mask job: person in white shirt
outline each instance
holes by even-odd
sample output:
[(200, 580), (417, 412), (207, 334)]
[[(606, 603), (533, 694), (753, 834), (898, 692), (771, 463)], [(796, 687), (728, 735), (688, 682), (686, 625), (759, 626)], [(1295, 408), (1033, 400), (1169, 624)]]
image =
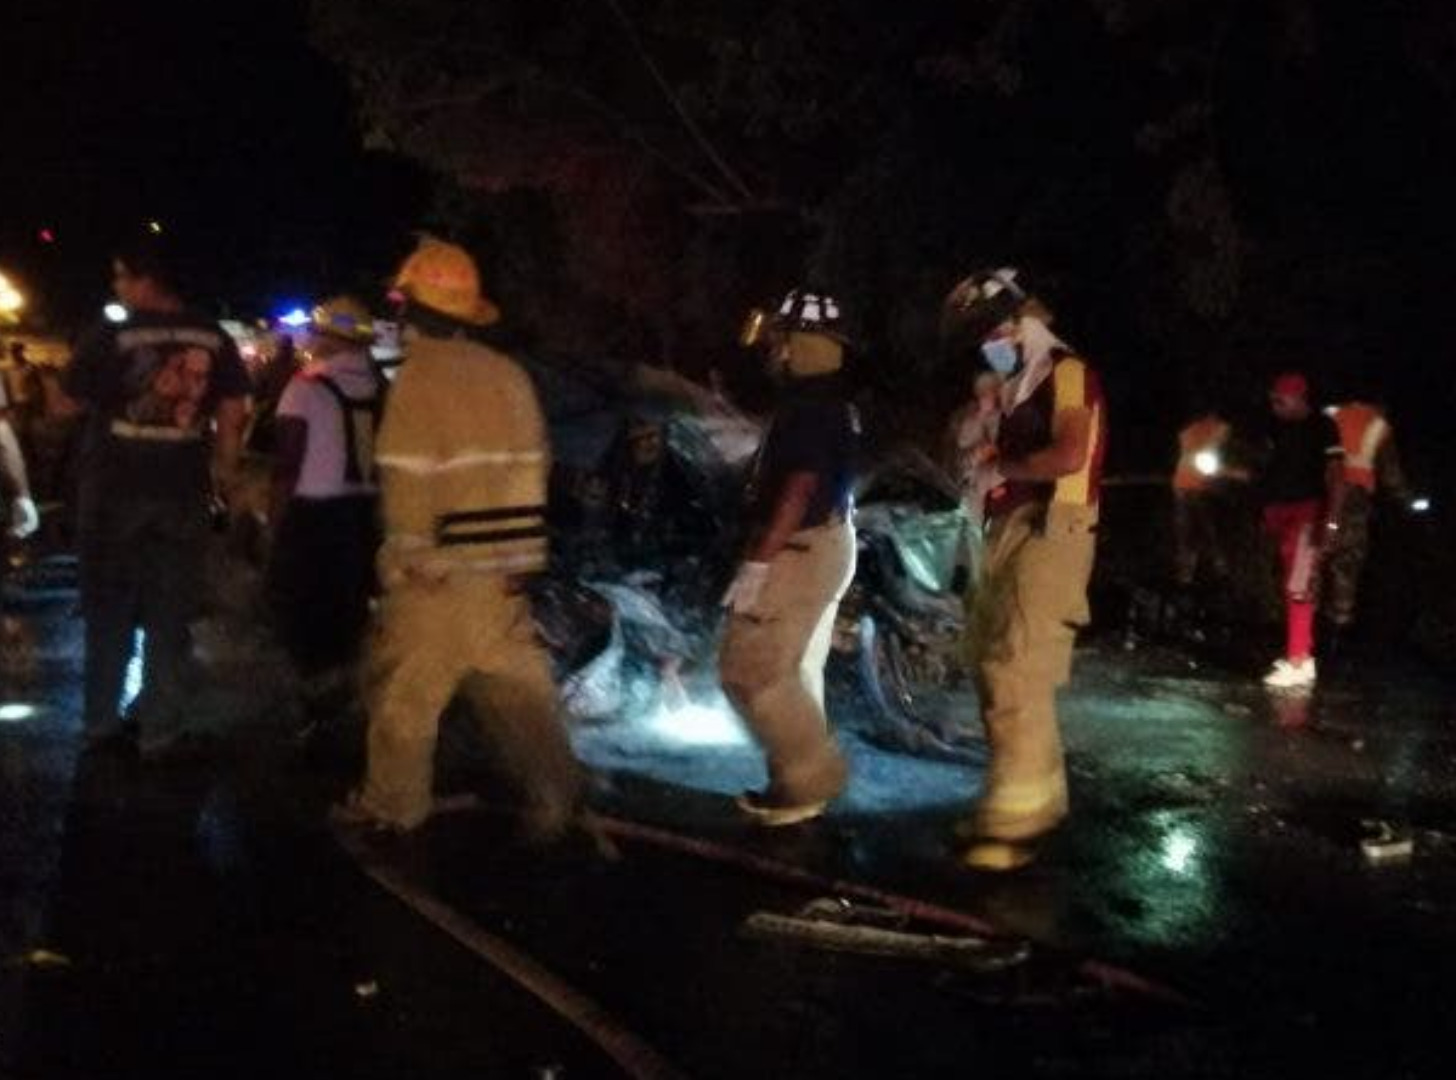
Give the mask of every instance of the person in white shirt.
[(269, 593), (280, 638), (300, 674), (311, 728), (340, 706), (351, 689), (353, 672), (369, 617), (369, 602), (374, 589), (374, 559), (378, 544), (377, 491), (374, 476), (374, 437), (382, 403), (381, 384), (368, 349), (374, 333), (368, 310), (354, 298), (339, 297), (315, 308), (306, 347), (307, 361), (285, 388), (276, 413), (276, 445), (271, 520), (276, 524), (269, 569)]

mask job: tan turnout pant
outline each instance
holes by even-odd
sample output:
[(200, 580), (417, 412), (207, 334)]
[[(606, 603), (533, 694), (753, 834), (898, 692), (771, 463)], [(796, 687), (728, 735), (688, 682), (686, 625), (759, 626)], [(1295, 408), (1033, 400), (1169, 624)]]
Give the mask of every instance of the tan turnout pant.
[(526, 595), (515, 593), (502, 577), (460, 573), (437, 585), (407, 584), (387, 592), (370, 649), (367, 694), (369, 716), (367, 777), (359, 799), (363, 810), (402, 828), (411, 828), (426, 820), (433, 803), (433, 768), (440, 715), (458, 690), (473, 708), (485, 739), (520, 783), (533, 829), (544, 834), (560, 830), (574, 813), (582, 780), (562, 722), (547, 653), (538, 638)]
[(838, 605), (854, 574), (856, 551), (853, 526), (840, 520), (796, 533), (787, 547), (774, 558), (754, 616), (730, 613), (719, 659), (723, 688), (766, 753), (770, 799), (796, 804), (832, 798), (843, 789), (847, 772), (844, 760), (829, 730), (824, 707), (824, 676)]
[(1062, 744), (1056, 714), (1056, 691), (1069, 680), (1075, 634), (1089, 619), (1086, 591), (1095, 555), (1095, 510), (1054, 503), (1044, 514), (1039, 506), (1023, 506), (990, 525), (984, 570), (974, 599), (968, 632), (973, 655), (977, 658), (983, 716), (991, 751), (989, 770), (973, 822), (975, 834), (989, 839), (1026, 840), (1052, 828), (1067, 813), (1067, 793)]

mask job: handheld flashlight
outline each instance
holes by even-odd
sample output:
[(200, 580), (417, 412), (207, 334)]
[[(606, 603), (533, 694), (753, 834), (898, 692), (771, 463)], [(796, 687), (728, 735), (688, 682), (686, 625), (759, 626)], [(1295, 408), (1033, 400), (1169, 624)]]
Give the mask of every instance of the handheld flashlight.
[(1194, 469), (1202, 476), (1210, 478), (1217, 476), (1221, 470), (1222, 465), (1221, 456), (1216, 450), (1206, 449), (1196, 453), (1193, 460)]

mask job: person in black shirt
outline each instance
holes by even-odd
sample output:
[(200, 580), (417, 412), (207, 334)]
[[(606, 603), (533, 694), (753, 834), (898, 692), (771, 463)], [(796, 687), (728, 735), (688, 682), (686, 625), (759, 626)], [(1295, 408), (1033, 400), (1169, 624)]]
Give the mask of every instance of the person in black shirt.
[(745, 793), (737, 802), (741, 810), (764, 826), (789, 825), (819, 816), (846, 784), (847, 768), (828, 727), (823, 701), (823, 676), (838, 605), (854, 574), (856, 546), (851, 517), (853, 471), (859, 430), (855, 411), (845, 398), (840, 378), (844, 345), (839, 306), (832, 297), (797, 290), (789, 294), (769, 324), (768, 345), (772, 370), (783, 385), (782, 397), (756, 464), (749, 501), (750, 540), (740, 568), (723, 601), (730, 614), (719, 657), (722, 685), (766, 753), (769, 782), (766, 791)]
[(1299, 373), (1285, 373), (1276, 378), (1270, 390), (1270, 405), (1274, 420), (1269, 436), (1267, 462), (1259, 478), (1265, 529), (1277, 544), (1283, 576), (1287, 625), (1285, 657), (1277, 660), (1263, 682), (1272, 689), (1298, 689), (1312, 687), (1317, 677), (1314, 644), (1315, 592), (1318, 580), (1318, 558), (1326, 536), (1337, 530), (1343, 491), (1343, 450), (1338, 430), (1332, 419), (1310, 406), (1308, 380)]
[[(130, 315), (124, 325), (102, 325), (80, 344), (63, 381), (66, 394), (87, 411), (79, 461), (78, 522), (82, 610), (86, 626), (84, 713), (87, 744), (139, 741), (144, 756), (163, 749), (181, 732), (190, 658), (189, 624), (199, 610), (210, 495), (227, 493), (233, 484), (251, 384), (233, 342), (216, 323), (187, 310), (177, 292), (165, 254), (155, 243), (127, 250), (113, 261), (113, 289)], [(125, 722), (118, 716), (125, 674), (138, 628), (143, 632), (143, 687), (133, 720)]]

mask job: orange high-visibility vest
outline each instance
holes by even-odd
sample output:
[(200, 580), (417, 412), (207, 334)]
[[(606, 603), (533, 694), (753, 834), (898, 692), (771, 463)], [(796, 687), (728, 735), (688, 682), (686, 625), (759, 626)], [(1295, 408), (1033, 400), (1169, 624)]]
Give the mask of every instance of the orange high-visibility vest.
[(1198, 454), (1205, 451), (1221, 451), (1229, 438), (1230, 424), (1213, 416), (1205, 416), (1191, 422), (1180, 431), (1178, 436), (1180, 456), (1175, 470), (1172, 483), (1175, 491), (1187, 493), (1201, 491), (1208, 487), (1211, 479), (1197, 471), (1195, 460)]
[(1388, 422), (1375, 406), (1361, 402), (1351, 402), (1336, 407), (1330, 412), (1339, 431), (1344, 454), (1344, 476), (1347, 483), (1373, 493), (1377, 485), (1376, 458), (1390, 431)]

